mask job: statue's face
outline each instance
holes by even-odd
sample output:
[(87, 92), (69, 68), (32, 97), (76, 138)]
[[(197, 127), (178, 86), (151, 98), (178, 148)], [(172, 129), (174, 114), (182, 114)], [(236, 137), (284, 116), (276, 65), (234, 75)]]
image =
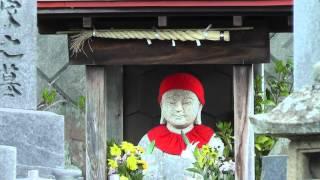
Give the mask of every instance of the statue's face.
[(197, 97), (193, 92), (186, 90), (171, 90), (167, 92), (162, 96), (161, 106), (162, 110), (162, 115), (166, 121), (166, 122), (179, 129), (185, 128), (194, 123), (195, 120), (200, 109), (201, 105)]

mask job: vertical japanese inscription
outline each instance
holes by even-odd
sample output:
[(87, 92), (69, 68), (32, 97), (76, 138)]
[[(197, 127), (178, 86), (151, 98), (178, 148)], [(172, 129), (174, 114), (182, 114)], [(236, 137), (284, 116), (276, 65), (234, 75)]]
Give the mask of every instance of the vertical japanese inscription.
[(14, 97), (18, 95), (22, 95), (21, 90), (19, 90), (21, 85), (18, 81), (17, 83), (17, 73), (19, 70), (19, 68), (14, 64), (3, 64), (2, 69), (0, 69), (1, 76), (0, 87), (0, 92), (2, 96), (9, 96)]
[(21, 52), (21, 48), (19, 48), (20, 43), (21, 44), (20, 40), (16, 37), (15, 36), (14, 29), (15, 29), (21, 26), (21, 25), (18, 19), (18, 13), (22, 5), (20, 1), (21, 0), (0, 0), (0, 53), (2, 53), (7, 57), (21, 57), (23, 56), (23, 52)]
[(37, 11), (36, 0), (0, 0), (0, 103), (0, 108), (10, 108), (35, 110), (37, 106), (36, 66), (37, 52), (36, 46), (37, 32)]

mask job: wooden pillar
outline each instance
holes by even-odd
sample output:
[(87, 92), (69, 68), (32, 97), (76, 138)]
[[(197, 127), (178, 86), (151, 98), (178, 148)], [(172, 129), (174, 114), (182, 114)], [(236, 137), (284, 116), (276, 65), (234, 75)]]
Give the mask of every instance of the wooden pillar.
[(109, 140), (113, 139), (115, 140), (122, 141), (123, 139), (123, 67), (121, 66), (106, 66), (107, 73), (107, 84), (110, 86), (107, 86), (107, 111), (108, 109), (107, 120), (108, 118), (107, 125), (108, 129), (107, 130), (107, 139)]
[(107, 132), (107, 128), (106, 97), (106, 68), (102, 66), (86, 66), (86, 83), (87, 87), (86, 110), (86, 180), (106, 180), (106, 148)]
[(254, 180), (254, 134), (249, 122), (248, 116), (253, 113), (253, 65), (235, 65), (233, 69), (233, 78), (234, 100), (234, 127), (235, 145), (236, 177), (237, 180)]

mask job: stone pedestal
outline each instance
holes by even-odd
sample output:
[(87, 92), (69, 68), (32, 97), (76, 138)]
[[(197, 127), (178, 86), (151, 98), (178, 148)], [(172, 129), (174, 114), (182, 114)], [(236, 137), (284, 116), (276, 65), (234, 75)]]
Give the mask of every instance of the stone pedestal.
[(16, 176), (16, 153), (17, 155), (16, 149), (15, 147), (7, 146), (0, 145), (0, 179), (3, 180), (15, 180)]
[(52, 168), (64, 168), (64, 117), (50, 112), (40, 111), (23, 110), (0, 108), (0, 144), (15, 146), (17, 149), (17, 177), (27, 177), (27, 171), (33, 169), (38, 169), (41, 176), (45, 177), (51, 173)]

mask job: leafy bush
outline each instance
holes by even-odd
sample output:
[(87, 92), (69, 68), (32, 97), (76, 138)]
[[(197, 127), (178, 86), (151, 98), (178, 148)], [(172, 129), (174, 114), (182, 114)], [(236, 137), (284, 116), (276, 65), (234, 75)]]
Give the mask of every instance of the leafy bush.
[[(254, 109), (256, 114), (268, 112), (278, 104), (286, 97), (292, 92), (292, 88), (293, 86), (292, 82), (293, 72), (293, 61), (291, 60), (286, 61), (278, 60), (273, 61), (273, 67), (276, 75), (267, 76), (266, 83), (267, 87), (265, 90), (266, 94), (263, 93), (262, 88), (263, 79), (260, 75), (255, 78), (255, 83), (254, 87), (255, 95), (254, 94), (255, 104)], [(263, 135), (259, 135), (255, 137), (255, 155), (256, 153), (255, 162), (255, 171), (256, 179), (260, 180), (261, 174), (261, 167), (262, 165), (261, 160), (262, 156), (268, 155), (271, 150), (276, 142), (276, 138), (269, 136)]]

